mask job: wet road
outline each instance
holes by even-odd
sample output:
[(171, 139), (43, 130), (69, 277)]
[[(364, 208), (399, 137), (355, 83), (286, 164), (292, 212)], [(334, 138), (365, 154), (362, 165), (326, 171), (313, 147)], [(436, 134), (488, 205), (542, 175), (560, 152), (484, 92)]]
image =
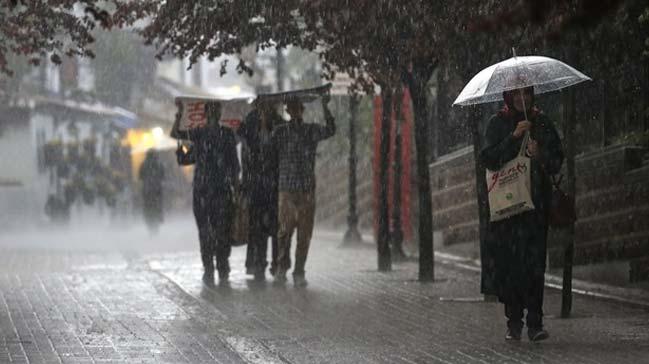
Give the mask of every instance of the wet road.
[(552, 338), (537, 345), (524, 340), (517, 343), (504, 342), (505, 324), (500, 304), (478, 301), (479, 275), (451, 264), (436, 264), (436, 283), (418, 284), (416, 263), (398, 263), (391, 273), (376, 273), (376, 252), (372, 249), (338, 249), (338, 237), (328, 233), (315, 234), (307, 267), (308, 288), (294, 288), (290, 279), (285, 287), (253, 282), (243, 271), (245, 248), (233, 248), (231, 284), (207, 289), (200, 281), (201, 269), (195, 230), (190, 221), (177, 221), (165, 226), (157, 238), (148, 238), (143, 228), (135, 227), (114, 230), (98, 227), (81, 231), (5, 235), (0, 238), (0, 363), (425, 363), (649, 363), (649, 313), (644, 310), (584, 297), (575, 297), (573, 319), (556, 318), (561, 306), (558, 291), (546, 290), (546, 326)]

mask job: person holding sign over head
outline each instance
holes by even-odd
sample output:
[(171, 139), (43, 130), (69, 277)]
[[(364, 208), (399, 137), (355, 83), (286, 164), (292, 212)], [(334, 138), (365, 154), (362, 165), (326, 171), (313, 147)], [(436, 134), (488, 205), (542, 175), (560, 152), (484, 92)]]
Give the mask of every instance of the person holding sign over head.
[[(220, 283), (228, 282), (230, 269), (229, 260), (232, 244), (231, 231), (234, 214), (233, 196), (238, 188), (239, 161), (237, 157), (235, 133), (229, 128), (220, 124), (221, 112), (221, 103), (217, 101), (202, 101), (189, 104), (190, 110), (186, 110), (185, 130), (180, 130), (177, 120), (171, 136), (192, 141), (191, 158), (179, 157), (179, 162), (183, 159), (188, 159), (195, 163), (193, 186), (193, 210), (199, 234), (200, 250), (204, 270), (203, 282), (208, 285), (214, 285), (215, 259)], [(177, 153), (182, 153), (180, 147)]]
[(313, 123), (304, 123), (303, 118), (304, 106), (301, 99), (297, 96), (290, 96), (285, 99), (287, 112), (290, 117), (290, 122), (275, 129), (272, 136), (272, 144), (277, 154), (279, 168), (278, 225), (278, 267), (274, 280), (279, 283), (285, 283), (287, 270), (291, 267), (290, 250), (292, 232), (297, 229), (297, 243), (295, 257), (295, 264), (293, 272), (294, 283), (296, 287), (304, 287), (308, 283), (305, 279), (305, 265), (313, 230), (315, 209), (315, 163), (316, 151), (318, 143), (334, 135), (336, 128), (333, 117), (328, 107), (330, 96), (327, 90), (321, 98), (326, 125), (321, 125)]
[[(534, 87), (503, 91), (504, 107), (489, 120), (485, 135), (485, 145), (480, 154), (480, 159), (488, 171), (487, 185), (489, 192), (491, 216), (486, 242), (495, 250), (496, 289), (499, 301), (504, 303), (508, 329), (506, 340), (520, 340), (523, 327), (524, 310), (528, 310), (525, 319), (530, 341), (544, 340), (550, 336), (543, 326), (543, 296), (547, 246), (548, 212), (552, 190), (550, 176), (559, 172), (564, 158), (560, 138), (551, 120), (534, 106)], [(512, 193), (502, 191), (508, 188), (507, 184), (518, 183), (520, 178), (528, 179), (523, 184), (531, 200), (508, 206), (506, 200), (512, 200)], [(512, 208), (526, 206), (512, 213)], [(513, 161), (512, 168), (504, 168)]]

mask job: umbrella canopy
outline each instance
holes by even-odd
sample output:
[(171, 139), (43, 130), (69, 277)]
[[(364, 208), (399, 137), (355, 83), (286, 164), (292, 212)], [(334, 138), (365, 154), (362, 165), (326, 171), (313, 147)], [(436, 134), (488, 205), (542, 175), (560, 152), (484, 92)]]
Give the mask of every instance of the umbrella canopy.
[(502, 100), (502, 92), (514, 89), (533, 87), (535, 94), (545, 93), (562, 89), (592, 79), (574, 68), (562, 62), (552, 58), (541, 56), (516, 56), (484, 69), (474, 76), (464, 88), (452, 105), (462, 106), (493, 102)]

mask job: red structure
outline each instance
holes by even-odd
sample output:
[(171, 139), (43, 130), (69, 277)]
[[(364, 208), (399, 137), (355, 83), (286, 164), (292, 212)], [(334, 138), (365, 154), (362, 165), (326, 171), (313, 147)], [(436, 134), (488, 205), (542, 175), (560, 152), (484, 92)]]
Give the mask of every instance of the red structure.
[[(413, 233), (411, 217), (411, 169), (412, 147), (413, 117), (410, 95), (408, 89), (404, 89), (401, 108), (401, 136), (402, 140), (401, 149), (401, 210), (401, 223), (405, 241), (412, 241)], [(377, 95), (374, 99), (374, 144), (373, 167), (373, 187), (374, 231), (375, 237), (378, 232), (378, 217), (379, 203), (378, 199), (380, 183), (379, 179), (381, 128), (381, 121), (383, 104), (381, 97)], [(392, 219), (394, 195), (394, 184), (395, 178), (394, 169), (396, 137), (396, 114), (394, 103), (392, 107), (390, 142), (390, 148), (388, 178), (388, 200), (390, 223), (390, 231), (393, 232)]]

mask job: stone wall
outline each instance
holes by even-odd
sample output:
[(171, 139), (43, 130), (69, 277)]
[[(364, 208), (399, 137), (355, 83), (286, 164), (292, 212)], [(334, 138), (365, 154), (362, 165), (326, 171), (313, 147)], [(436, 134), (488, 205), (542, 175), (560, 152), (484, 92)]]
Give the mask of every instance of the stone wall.
[[(643, 157), (647, 151), (638, 147), (619, 145), (580, 155), (576, 160), (577, 176), (577, 212), (579, 219), (575, 227), (575, 265), (582, 265), (616, 261), (630, 261), (629, 280), (649, 280), (649, 274), (642, 263), (649, 259), (649, 163)], [(451, 154), (444, 156), (431, 165), (431, 181), (433, 194), (434, 228), (442, 233), (444, 245), (469, 244), (477, 251), (478, 229), (478, 220), (472, 147), (468, 147)], [(549, 267), (560, 267), (563, 262), (564, 231), (551, 231), (549, 242)]]
[[(575, 265), (586, 265), (610, 262), (629, 262), (628, 281), (649, 280), (649, 270), (645, 267), (649, 258), (649, 158), (646, 149), (625, 145), (615, 145), (600, 150), (582, 154), (576, 158), (577, 178), (577, 194), (576, 198), (578, 219), (575, 228)], [(479, 257), (478, 238), (478, 211), (475, 186), (473, 147), (467, 147), (443, 156), (430, 165), (434, 230), (442, 236), (435, 244), (442, 243), (445, 248), (456, 248), (475, 257)], [(343, 231), (347, 228), (348, 204), (348, 166), (346, 157), (325, 161), (317, 161), (317, 209), (316, 218), (319, 225)], [(360, 230), (372, 231), (373, 212), (372, 199), (372, 168), (369, 158), (361, 158), (358, 165), (357, 199)], [(565, 231), (550, 231), (549, 246), (549, 268), (561, 267), (563, 263), (563, 246)], [(405, 244), (409, 248), (416, 248), (416, 244)], [(416, 193), (412, 200), (416, 205)], [(416, 218), (416, 209), (412, 216)]]

